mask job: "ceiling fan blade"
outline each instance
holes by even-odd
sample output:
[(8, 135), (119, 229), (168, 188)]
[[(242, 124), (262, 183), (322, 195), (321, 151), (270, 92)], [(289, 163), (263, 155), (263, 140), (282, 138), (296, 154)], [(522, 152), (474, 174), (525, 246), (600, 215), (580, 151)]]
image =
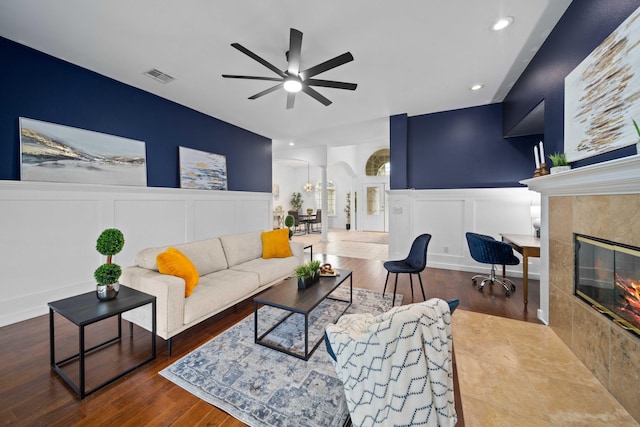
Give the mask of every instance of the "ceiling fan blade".
[(256, 80), (277, 81), (282, 81), (282, 78), (270, 77), (251, 76), (235, 75), (231, 75), (223, 74), (222, 77), (227, 78), (245, 79)]
[(291, 109), (294, 107), (295, 97), (295, 93), (291, 92), (288, 92), (287, 95), (287, 103), (286, 107), (287, 109)]
[(267, 89), (252, 96), (247, 99), (249, 99), (254, 100), (260, 97), (270, 93), (282, 87), (282, 83), (280, 83), (276, 85)]
[(342, 82), (327, 80), (312, 79), (308, 79), (304, 81), (308, 85), (318, 86), (325, 87), (340, 89), (350, 90), (354, 90), (357, 88), (357, 84), (353, 83)]
[(238, 43), (232, 43), (231, 46), (242, 52), (256, 61), (260, 63), (274, 72), (283, 78), (287, 76), (285, 73), (272, 64), (268, 62), (259, 56), (247, 49)]
[(288, 70), (289, 74), (297, 76), (299, 72), (300, 65), (301, 51), (302, 38), (303, 34), (298, 30), (291, 28), (290, 33), (290, 44), (288, 54)]
[(306, 93), (310, 96), (312, 97), (326, 106), (330, 105), (333, 102), (328, 99), (315, 90), (306, 85), (303, 84), (302, 91)]
[(304, 80), (331, 69), (352, 61), (354, 59), (350, 51), (312, 67), (299, 73), (299, 76)]

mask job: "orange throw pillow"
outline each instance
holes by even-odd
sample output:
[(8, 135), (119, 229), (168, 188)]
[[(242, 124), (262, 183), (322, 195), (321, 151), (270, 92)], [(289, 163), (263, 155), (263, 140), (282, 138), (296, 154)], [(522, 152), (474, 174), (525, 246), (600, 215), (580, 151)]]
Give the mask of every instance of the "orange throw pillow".
[(280, 258), (291, 257), (292, 254), (289, 242), (289, 230), (286, 228), (261, 233), (262, 245), (262, 257), (266, 259), (271, 258)]
[(193, 263), (181, 252), (175, 248), (170, 247), (164, 252), (158, 254), (156, 261), (160, 273), (171, 275), (182, 278), (185, 282), (185, 297), (189, 297), (198, 283), (199, 279), (199, 275), (197, 270)]

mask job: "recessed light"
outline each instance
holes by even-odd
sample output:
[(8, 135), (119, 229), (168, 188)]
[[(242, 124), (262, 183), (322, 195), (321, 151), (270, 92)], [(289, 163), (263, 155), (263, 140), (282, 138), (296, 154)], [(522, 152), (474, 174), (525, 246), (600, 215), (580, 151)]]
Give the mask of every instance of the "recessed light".
[(289, 146), (293, 146), (296, 144), (293, 142), (289, 142)]
[(476, 91), (477, 91), (483, 88), (485, 86), (482, 84), (475, 84), (469, 88), (471, 89), (469, 90)]
[(510, 16), (506, 16), (508, 17), (503, 17), (498, 19), (490, 28), (493, 31), (499, 31), (503, 30), (509, 26), (514, 22), (514, 18)]

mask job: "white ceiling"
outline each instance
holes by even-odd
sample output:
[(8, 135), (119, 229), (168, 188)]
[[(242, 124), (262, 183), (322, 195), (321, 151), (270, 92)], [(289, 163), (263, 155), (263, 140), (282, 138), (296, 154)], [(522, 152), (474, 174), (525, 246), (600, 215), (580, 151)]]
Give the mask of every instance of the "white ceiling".
[[(388, 139), (386, 122), (391, 115), (406, 113), (410, 116), (499, 102), (503, 99), (571, 2), (567, 0), (388, 0), (238, 0), (224, 1), (202, 0), (1, 0), (0, 5), (0, 35), (96, 72), (273, 139), (274, 150), (291, 142), (298, 146), (354, 144)], [(294, 109), (286, 110), (286, 95), (282, 89), (252, 101), (246, 98), (271, 86), (273, 82), (224, 79), (221, 74), (276, 76), (271, 71), (229, 45), (235, 41), (284, 70), (291, 26), (303, 32), (301, 70), (348, 51), (356, 60), (315, 77), (357, 83), (355, 92), (318, 87), (319, 92), (334, 102), (328, 108), (303, 93), (297, 95)], [(496, 18), (509, 15), (515, 18), (514, 24), (502, 33), (488, 30)], [(172, 83), (162, 84), (142, 74), (153, 67), (176, 78)], [(476, 93), (468, 89), (474, 83), (484, 83), (484, 88)]]

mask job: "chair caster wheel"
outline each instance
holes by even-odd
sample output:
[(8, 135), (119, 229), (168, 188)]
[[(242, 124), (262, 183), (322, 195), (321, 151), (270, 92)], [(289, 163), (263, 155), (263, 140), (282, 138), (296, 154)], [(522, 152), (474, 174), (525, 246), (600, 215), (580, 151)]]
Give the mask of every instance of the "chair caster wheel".
[(512, 284), (511, 287), (511, 291), (514, 292), (516, 291), (516, 288), (514, 284)]
[(506, 290), (505, 292), (505, 296), (507, 296), (507, 297), (511, 295), (512, 292), (510, 290)]

